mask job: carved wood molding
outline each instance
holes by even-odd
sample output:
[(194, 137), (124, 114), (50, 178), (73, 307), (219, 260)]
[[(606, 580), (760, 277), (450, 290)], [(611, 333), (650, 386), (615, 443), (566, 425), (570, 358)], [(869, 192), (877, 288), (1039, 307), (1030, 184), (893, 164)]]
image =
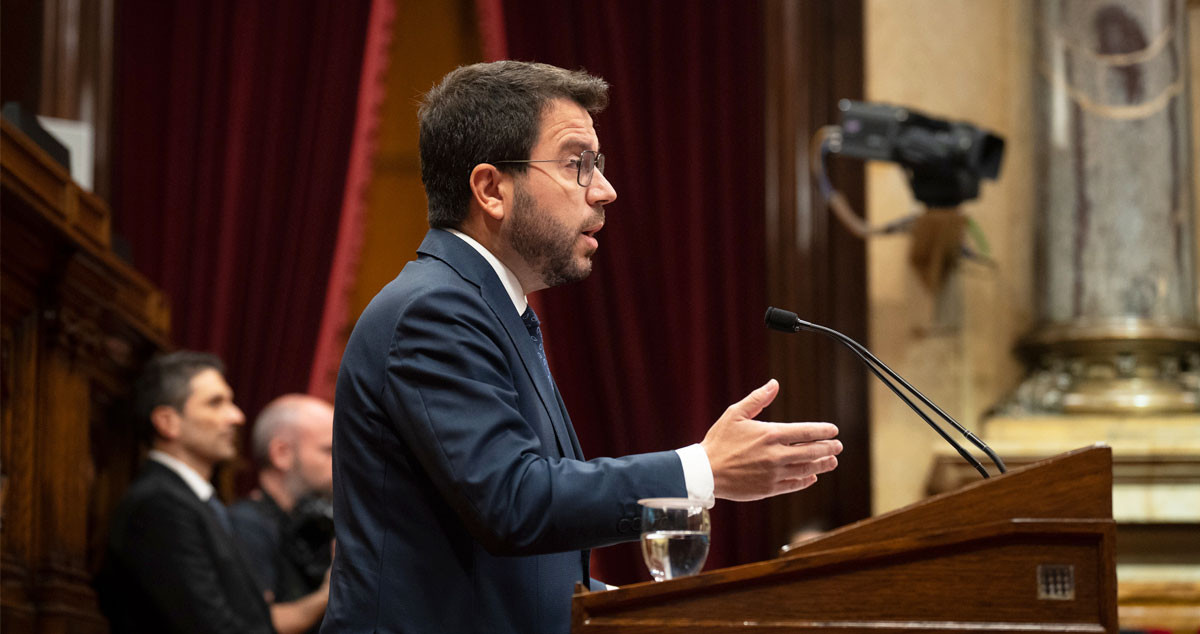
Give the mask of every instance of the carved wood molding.
[(102, 328), (122, 327), (133, 331), (126, 334), (147, 339), (164, 348), (168, 339), (169, 308), (164, 296), (145, 277), (110, 252), (110, 213), (105, 202), (79, 188), (62, 168), (7, 121), (0, 121), (0, 184), (3, 188), (5, 248), (3, 260), (4, 282), (18, 287), (4, 290), (6, 320), (30, 309), (60, 310), (62, 304), (72, 306), (79, 313), (91, 315)]
[(110, 215), (106, 204), (97, 197), (83, 190), (72, 181), (67, 170), (55, 162), (31, 140), (6, 120), (0, 120), (0, 136), (4, 149), (0, 157), (0, 174), (5, 188), (13, 191), (31, 207), (59, 226), (62, 231), (79, 242), (88, 244), (98, 249), (106, 250), (111, 246)]
[[(83, 191), (40, 149), (5, 121), (0, 132), (0, 219), (5, 242), (0, 258), (0, 297), (3, 404), (0, 434), (0, 475), (4, 477), (0, 545), (0, 615), (5, 627), (20, 631), (104, 632), (108, 627), (99, 612), (90, 577), (110, 511), (130, 479), (137, 460), (137, 445), (130, 421), (116, 411), (143, 359), (168, 345), (169, 312), (162, 293), (109, 250), (109, 210), (102, 200)], [(93, 468), (95, 455), (102, 455), (103, 473)]]

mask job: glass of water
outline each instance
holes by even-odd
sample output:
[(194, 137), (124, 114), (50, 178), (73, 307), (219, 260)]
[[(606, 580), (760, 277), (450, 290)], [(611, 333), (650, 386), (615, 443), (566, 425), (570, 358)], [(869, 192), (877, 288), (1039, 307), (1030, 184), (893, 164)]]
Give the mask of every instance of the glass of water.
[(654, 580), (658, 581), (697, 574), (703, 566), (709, 551), (710, 521), (708, 512), (702, 501), (681, 498), (652, 498), (639, 500), (642, 510), (642, 523), (641, 542), (644, 559)]

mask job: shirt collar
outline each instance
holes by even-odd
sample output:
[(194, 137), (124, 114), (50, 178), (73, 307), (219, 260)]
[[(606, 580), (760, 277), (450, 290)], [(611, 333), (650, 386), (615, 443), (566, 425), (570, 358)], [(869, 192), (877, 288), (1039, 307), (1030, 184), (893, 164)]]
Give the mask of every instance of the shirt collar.
[(193, 491), (201, 501), (207, 502), (214, 492), (214, 487), (192, 468), (182, 461), (166, 453), (156, 449), (151, 449), (147, 455), (148, 459), (154, 460), (178, 474)]
[(523, 314), (528, 306), (528, 300), (516, 275), (507, 267), (492, 253), (484, 246), (469, 236), (455, 229), (447, 229), (447, 231), (460, 238), (478, 252), (492, 266), (513, 303), (518, 314)]

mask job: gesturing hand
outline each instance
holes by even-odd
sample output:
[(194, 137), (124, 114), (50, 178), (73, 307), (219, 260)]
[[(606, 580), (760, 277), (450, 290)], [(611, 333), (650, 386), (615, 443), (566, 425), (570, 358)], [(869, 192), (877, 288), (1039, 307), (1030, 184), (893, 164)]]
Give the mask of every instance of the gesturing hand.
[(835, 438), (839, 430), (835, 425), (823, 422), (807, 423), (778, 423), (753, 420), (759, 413), (775, 399), (779, 389), (778, 381), (771, 380), (728, 408), (709, 430), (701, 444), (707, 453), (713, 475), (715, 497), (740, 501), (754, 500), (803, 489), (816, 482), (818, 474), (833, 470), (837, 465), (836, 455), (842, 451), (842, 443)]

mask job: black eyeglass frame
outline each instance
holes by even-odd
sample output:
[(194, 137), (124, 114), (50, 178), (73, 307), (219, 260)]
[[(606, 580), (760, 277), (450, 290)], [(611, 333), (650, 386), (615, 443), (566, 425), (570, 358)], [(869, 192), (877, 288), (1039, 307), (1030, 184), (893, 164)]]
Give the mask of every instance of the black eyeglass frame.
[[(577, 160), (577, 184), (581, 187), (589, 187), (597, 170), (603, 173), (605, 159), (602, 153), (592, 150), (583, 150), (577, 159), (551, 159), (529, 160), (511, 160), (489, 161), (494, 164), (515, 163), (547, 163), (549, 162), (560, 163), (564, 161)], [(587, 173), (587, 182), (584, 182), (584, 167), (587, 163), (586, 155), (592, 155), (591, 166)]]

